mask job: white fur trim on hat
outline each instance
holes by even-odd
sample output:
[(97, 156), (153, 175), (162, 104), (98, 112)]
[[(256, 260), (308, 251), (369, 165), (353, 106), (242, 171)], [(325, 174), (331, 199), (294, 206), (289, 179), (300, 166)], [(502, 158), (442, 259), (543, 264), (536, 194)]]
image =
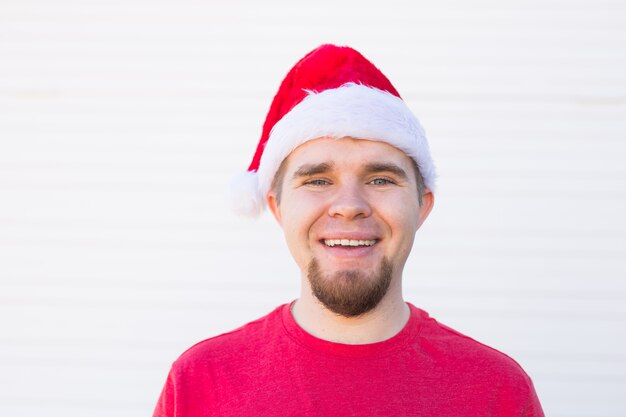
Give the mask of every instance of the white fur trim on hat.
[(387, 92), (360, 84), (348, 83), (338, 88), (326, 90), (319, 93), (311, 92), (273, 127), (261, 158), (258, 172), (249, 174), (259, 177), (256, 192), (246, 197), (236, 192), (235, 199), (246, 199), (245, 203), (241, 201), (237, 202), (238, 213), (255, 216), (262, 212), (265, 204), (265, 196), (270, 189), (274, 176), (283, 160), (296, 148), (307, 141), (323, 137), (350, 137), (385, 142), (403, 151), (417, 163), (426, 185), (430, 190), (434, 190), (436, 173), (425, 134), (419, 122), (402, 99)]
[(263, 200), (265, 195), (259, 192), (258, 175), (254, 172), (246, 171), (233, 178), (230, 189), (230, 197), (232, 209), (236, 214), (248, 217), (257, 217), (262, 213), (265, 204)]

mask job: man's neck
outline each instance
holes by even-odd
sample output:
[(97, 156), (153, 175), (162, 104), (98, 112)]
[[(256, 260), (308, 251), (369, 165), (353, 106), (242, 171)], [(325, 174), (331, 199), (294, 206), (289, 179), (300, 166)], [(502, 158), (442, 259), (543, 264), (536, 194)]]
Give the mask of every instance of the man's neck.
[(410, 314), (410, 307), (403, 301), (401, 292), (399, 288), (390, 288), (390, 290), (376, 308), (360, 316), (348, 318), (332, 312), (322, 305), (304, 286), (303, 294), (292, 306), (292, 314), (297, 324), (308, 333), (318, 338), (333, 342), (347, 344), (366, 344), (379, 342), (389, 339), (401, 331), (409, 320)]

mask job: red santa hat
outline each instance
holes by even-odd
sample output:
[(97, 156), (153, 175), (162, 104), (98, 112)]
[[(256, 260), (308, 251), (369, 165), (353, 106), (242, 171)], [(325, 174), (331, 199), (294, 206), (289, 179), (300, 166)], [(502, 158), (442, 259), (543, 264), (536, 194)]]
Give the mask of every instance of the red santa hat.
[(233, 181), (233, 207), (236, 213), (256, 217), (264, 210), (265, 197), (271, 186), (273, 178), (283, 160), (296, 148), (307, 141), (322, 137), (348, 137), (385, 142), (403, 151), (416, 162), (427, 188), (434, 190), (436, 173), (425, 134), (420, 124), (386, 76), (360, 53), (351, 48), (326, 44), (315, 49), (302, 58), (287, 74), (274, 98), (265, 121), (256, 152), (247, 171)]

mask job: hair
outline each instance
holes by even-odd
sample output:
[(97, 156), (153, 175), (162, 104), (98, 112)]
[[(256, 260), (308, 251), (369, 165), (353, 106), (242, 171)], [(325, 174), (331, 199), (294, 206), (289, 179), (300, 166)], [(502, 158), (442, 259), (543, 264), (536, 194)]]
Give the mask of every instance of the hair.
[[(271, 188), (275, 195), (277, 205), (280, 204), (282, 189), (284, 181), (284, 177), (288, 159), (290, 159), (287, 156), (281, 163), (272, 181)], [(423, 201), (422, 197), (425, 190), (425, 184), (424, 179), (417, 163), (413, 158), (409, 158), (411, 161), (414, 172), (415, 177), (417, 186), (418, 200), (419, 205), (421, 206)]]

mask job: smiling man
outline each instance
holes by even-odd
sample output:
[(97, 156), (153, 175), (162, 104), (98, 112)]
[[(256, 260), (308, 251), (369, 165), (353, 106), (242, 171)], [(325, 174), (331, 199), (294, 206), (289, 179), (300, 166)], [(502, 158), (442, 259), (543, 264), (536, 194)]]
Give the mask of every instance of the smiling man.
[(268, 206), (284, 230), (287, 243), (296, 262), (302, 271), (301, 296), (293, 306), (293, 315), (300, 326), (314, 336), (344, 343), (368, 343), (386, 340), (401, 330), (410, 315), (409, 307), (402, 300), (401, 276), (404, 264), (410, 252), (416, 231), (428, 214), (433, 204), (432, 191), (422, 191), (420, 204), (417, 170), (412, 161), (404, 152), (384, 142), (347, 138), (338, 139), (325, 137), (309, 141), (301, 145), (290, 154), (283, 165), (284, 173), (282, 183), (274, 185), (268, 196)]
[(266, 316), (229, 333), (200, 342), (182, 354), (173, 365), (153, 416), (158, 417), (253, 416), (528, 416), (544, 416), (531, 381), (515, 360), (443, 325), (402, 298), (403, 269), (412, 247), (415, 234), (433, 208), (435, 171), (426, 138), (419, 123), (386, 77), (369, 61), (352, 48), (323, 45), (303, 57), (288, 74), (272, 102), (255, 156), (246, 174), (237, 182), (237, 211), (256, 216), (267, 206), (283, 229), (288, 247), (301, 272), (301, 293), (299, 299), (279, 307)]

